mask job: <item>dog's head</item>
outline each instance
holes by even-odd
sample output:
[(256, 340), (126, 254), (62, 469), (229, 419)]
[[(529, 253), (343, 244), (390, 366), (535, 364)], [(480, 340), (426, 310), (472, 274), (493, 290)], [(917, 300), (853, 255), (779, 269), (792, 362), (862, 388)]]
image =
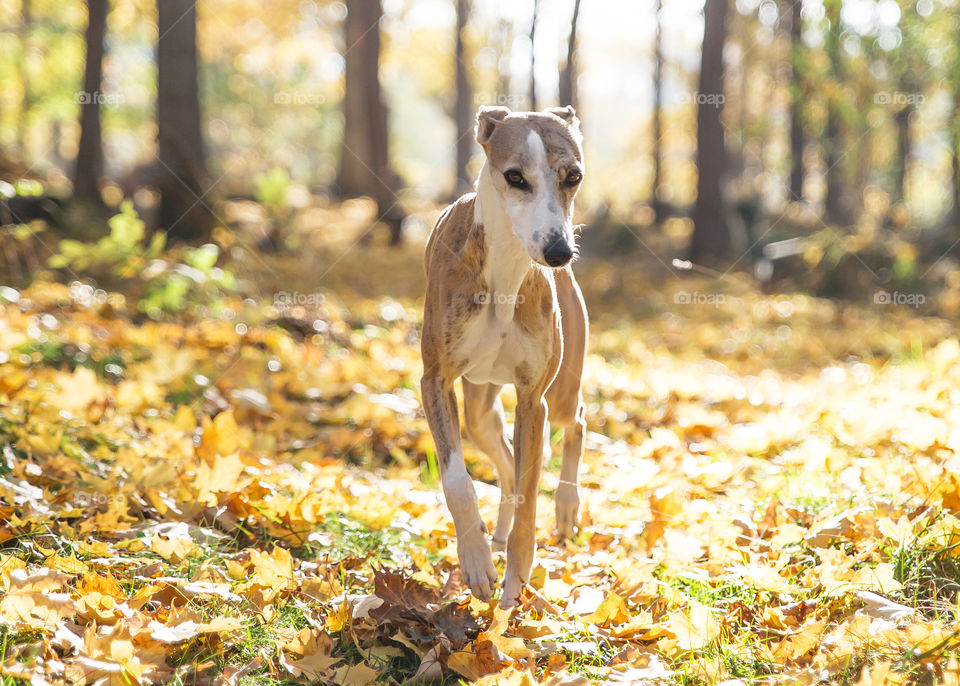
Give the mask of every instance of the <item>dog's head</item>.
[(478, 113), (477, 138), (485, 153), (494, 186), (502, 200), (513, 229), (534, 261), (545, 266), (557, 268), (565, 266), (574, 258), (576, 250), (572, 220), (573, 202), (583, 178), (584, 171), (579, 122), (573, 107), (550, 108), (542, 112), (513, 113), (506, 107), (481, 107)]

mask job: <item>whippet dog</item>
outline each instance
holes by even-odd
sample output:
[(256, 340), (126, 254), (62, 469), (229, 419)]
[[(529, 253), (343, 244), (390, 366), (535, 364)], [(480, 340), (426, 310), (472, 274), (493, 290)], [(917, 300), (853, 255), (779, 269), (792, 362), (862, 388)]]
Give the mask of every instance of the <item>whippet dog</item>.
[[(587, 338), (587, 317), (582, 295), (569, 265), (577, 253), (572, 217), (574, 200), (584, 175), (579, 122), (572, 107), (514, 114), (506, 107), (483, 107), (478, 111), (476, 137), (486, 156), (474, 193), (464, 195), (443, 211), (428, 241), (425, 257), (427, 279), (422, 346), (424, 373), (421, 384), (424, 409), (435, 442), (445, 500), (454, 520), (459, 561), (464, 581), (478, 599), (490, 600), (498, 579), (485, 524), (481, 521), (474, 486), (464, 464), (454, 382), (462, 377), (466, 429), (474, 444), (493, 461), (499, 476), (501, 499), (493, 540), (494, 549), (507, 551), (500, 606), (514, 606), (530, 576), (536, 549), (536, 499), (545, 450), (549, 455), (549, 422), (564, 429), (561, 477), (555, 496), (557, 532), (562, 537), (572, 536), (579, 519), (578, 469), (583, 452), (585, 417), (580, 385)], [(499, 392), (504, 384), (515, 384), (517, 401), (512, 452), (504, 436), (504, 414)]]

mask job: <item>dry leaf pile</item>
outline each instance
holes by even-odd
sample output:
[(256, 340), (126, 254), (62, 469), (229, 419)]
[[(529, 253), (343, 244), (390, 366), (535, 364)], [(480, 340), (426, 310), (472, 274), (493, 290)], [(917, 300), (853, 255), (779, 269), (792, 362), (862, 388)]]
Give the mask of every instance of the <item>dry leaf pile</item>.
[[(552, 459), (541, 481), (537, 564), (520, 608), (512, 614), (468, 597), (460, 583), (452, 525), (438, 486), (432, 445), (419, 404), (418, 304), (411, 297), (352, 299), (329, 291), (306, 307), (280, 311), (253, 301), (227, 301), (215, 316), (158, 322), (138, 320), (120, 307), (77, 300), (76, 288), (39, 282), (24, 292), (3, 289), (0, 316), (0, 671), (8, 679), (34, 683), (396, 683), (412, 678), (484, 684), (670, 683), (960, 683), (958, 619), (960, 576), (960, 346), (945, 322), (791, 296), (765, 296), (732, 279), (719, 306), (677, 304), (676, 292), (713, 286), (704, 282), (617, 282), (607, 265), (586, 270), (582, 281), (595, 316), (585, 380), (589, 433), (582, 474), (583, 527), (575, 541), (557, 541), (551, 529), (560, 458)], [(499, 496), (490, 466), (471, 453), (483, 517), (492, 526)]]

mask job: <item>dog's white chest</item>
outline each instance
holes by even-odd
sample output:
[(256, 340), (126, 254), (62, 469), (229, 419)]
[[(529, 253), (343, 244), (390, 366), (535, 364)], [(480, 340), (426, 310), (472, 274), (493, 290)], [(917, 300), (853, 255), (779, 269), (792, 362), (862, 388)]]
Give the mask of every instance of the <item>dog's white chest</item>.
[(489, 383), (501, 385), (516, 383), (516, 369), (523, 363), (534, 369), (542, 364), (544, 352), (542, 341), (524, 331), (514, 317), (505, 323), (495, 316), (495, 309), (492, 305), (484, 305), (479, 314), (467, 323), (457, 349), (457, 355), (465, 364), (462, 374), (471, 383)]

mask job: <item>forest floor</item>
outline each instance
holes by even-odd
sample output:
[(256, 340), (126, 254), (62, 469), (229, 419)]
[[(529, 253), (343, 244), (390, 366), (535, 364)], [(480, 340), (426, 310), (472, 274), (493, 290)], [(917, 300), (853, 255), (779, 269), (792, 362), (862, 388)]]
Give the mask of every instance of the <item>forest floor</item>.
[[(509, 612), (471, 598), (460, 585), (452, 523), (445, 508), (418, 390), (423, 279), (418, 238), (400, 250), (355, 243), (346, 229), (292, 255), (237, 259), (232, 267), (249, 299), (226, 298), (216, 317), (193, 314), (148, 320), (120, 301), (50, 282), (0, 291), (0, 664), (4, 683), (391, 683), (441, 680), (445, 683), (522, 684), (960, 683), (960, 556), (960, 345), (949, 321), (916, 316), (910, 308), (814, 299), (800, 294), (762, 294), (744, 276), (678, 278), (653, 258), (585, 258), (577, 268), (593, 321), (584, 381), (589, 436), (582, 471), (583, 527), (572, 542), (555, 539), (552, 495), (560, 473), (557, 446), (540, 483), (537, 564), (520, 608)], [(484, 518), (492, 527), (499, 495), (490, 466), (467, 445)]]

